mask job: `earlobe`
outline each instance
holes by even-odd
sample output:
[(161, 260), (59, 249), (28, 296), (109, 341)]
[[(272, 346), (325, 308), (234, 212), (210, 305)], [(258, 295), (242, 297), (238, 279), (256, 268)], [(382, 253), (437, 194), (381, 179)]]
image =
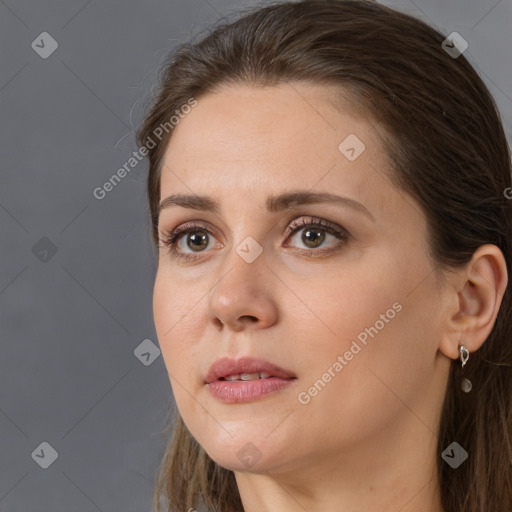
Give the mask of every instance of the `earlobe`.
[(496, 245), (486, 244), (476, 250), (470, 262), (456, 274), (454, 286), (450, 293), (454, 294), (450, 298), (454, 305), (451, 311), (447, 312), (447, 324), (439, 347), (441, 352), (452, 359), (460, 358), (459, 349), (463, 338), (463, 344), (470, 353), (474, 352), (481, 347), (491, 332), (498, 314), (508, 281), (508, 277), (505, 259), (500, 249)]

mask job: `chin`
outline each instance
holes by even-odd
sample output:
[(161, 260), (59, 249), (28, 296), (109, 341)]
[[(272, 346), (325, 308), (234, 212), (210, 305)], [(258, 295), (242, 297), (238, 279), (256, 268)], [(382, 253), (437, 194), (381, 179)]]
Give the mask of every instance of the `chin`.
[(282, 446), (277, 440), (265, 439), (267, 434), (256, 435), (253, 433), (249, 434), (241, 435), (237, 438), (221, 435), (221, 439), (216, 442), (209, 437), (207, 444), (202, 447), (213, 461), (222, 467), (231, 471), (257, 473), (273, 472), (283, 465), (284, 460)]
[(231, 451), (225, 447), (221, 450), (214, 450), (208, 454), (214, 462), (226, 469), (237, 472), (264, 473), (272, 470), (272, 466), (259, 449), (249, 442), (236, 450)]

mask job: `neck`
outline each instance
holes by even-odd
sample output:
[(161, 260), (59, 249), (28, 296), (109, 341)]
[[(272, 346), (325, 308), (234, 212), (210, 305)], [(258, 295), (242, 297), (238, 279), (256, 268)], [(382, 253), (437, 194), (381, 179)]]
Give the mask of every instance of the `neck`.
[[(396, 440), (388, 438), (388, 442), (367, 443), (363, 446), (355, 446), (334, 458), (331, 453), (317, 453), (315, 458), (307, 456), (287, 467), (276, 465), (262, 469), (260, 473), (234, 472), (245, 512), (269, 512), (277, 510), (284, 512), (365, 512), (369, 510), (381, 512), (444, 512), (441, 501), (437, 468), (437, 438), (427, 427), (414, 429), (414, 434), (407, 436), (399, 435)], [(419, 420), (410, 418), (412, 422)]]

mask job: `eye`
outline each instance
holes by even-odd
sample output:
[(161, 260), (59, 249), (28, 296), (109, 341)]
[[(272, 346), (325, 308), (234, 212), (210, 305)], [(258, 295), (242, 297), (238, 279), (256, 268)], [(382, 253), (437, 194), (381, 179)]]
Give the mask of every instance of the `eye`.
[[(173, 231), (161, 233), (159, 247), (168, 248), (172, 255), (178, 259), (191, 260), (201, 257), (201, 252), (204, 252), (203, 249), (209, 246), (209, 241), (210, 230), (199, 224), (192, 222), (180, 226)], [(183, 247), (179, 246), (183, 239), (185, 242), (185, 248), (188, 247), (198, 254), (196, 255), (184, 252)], [(183, 235), (189, 235), (184, 238)]]
[[(300, 243), (302, 243), (308, 248), (306, 250), (299, 248), (300, 252), (311, 256), (328, 253), (334, 251), (349, 240), (350, 235), (347, 230), (328, 221), (322, 219), (304, 218), (300, 221), (293, 221), (287, 232), (287, 238), (291, 237), (296, 238), (295, 234), (303, 233), (300, 237)], [(334, 248), (332, 246), (318, 250), (310, 250), (317, 249), (325, 241), (328, 236), (333, 237), (339, 241)], [(288, 247), (288, 243), (284, 246)]]
[[(305, 218), (291, 222), (286, 232), (286, 240), (299, 232), (303, 233), (299, 241), (307, 247), (297, 248), (297, 252), (310, 256), (321, 255), (335, 251), (347, 242), (350, 238), (348, 231), (343, 228), (323, 219)], [(190, 222), (180, 226), (173, 231), (161, 233), (159, 247), (168, 248), (171, 254), (179, 260), (194, 260), (200, 258), (202, 253), (212, 244), (210, 239), (211, 231), (200, 223)], [(328, 235), (340, 241), (333, 247), (321, 248)], [(192, 253), (186, 252), (187, 247)], [(288, 242), (284, 247), (289, 247)]]

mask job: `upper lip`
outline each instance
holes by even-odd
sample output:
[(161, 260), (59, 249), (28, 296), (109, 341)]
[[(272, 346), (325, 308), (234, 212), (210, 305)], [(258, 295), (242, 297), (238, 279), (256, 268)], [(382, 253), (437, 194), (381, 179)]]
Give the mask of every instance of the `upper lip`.
[(288, 379), (296, 377), (291, 371), (282, 368), (274, 364), (264, 360), (246, 356), (236, 360), (226, 357), (221, 358), (215, 361), (210, 368), (205, 378), (205, 383), (210, 383), (215, 381), (222, 377), (226, 377), (232, 375), (236, 375), (244, 373), (249, 374), (263, 372), (267, 373), (271, 376)]

